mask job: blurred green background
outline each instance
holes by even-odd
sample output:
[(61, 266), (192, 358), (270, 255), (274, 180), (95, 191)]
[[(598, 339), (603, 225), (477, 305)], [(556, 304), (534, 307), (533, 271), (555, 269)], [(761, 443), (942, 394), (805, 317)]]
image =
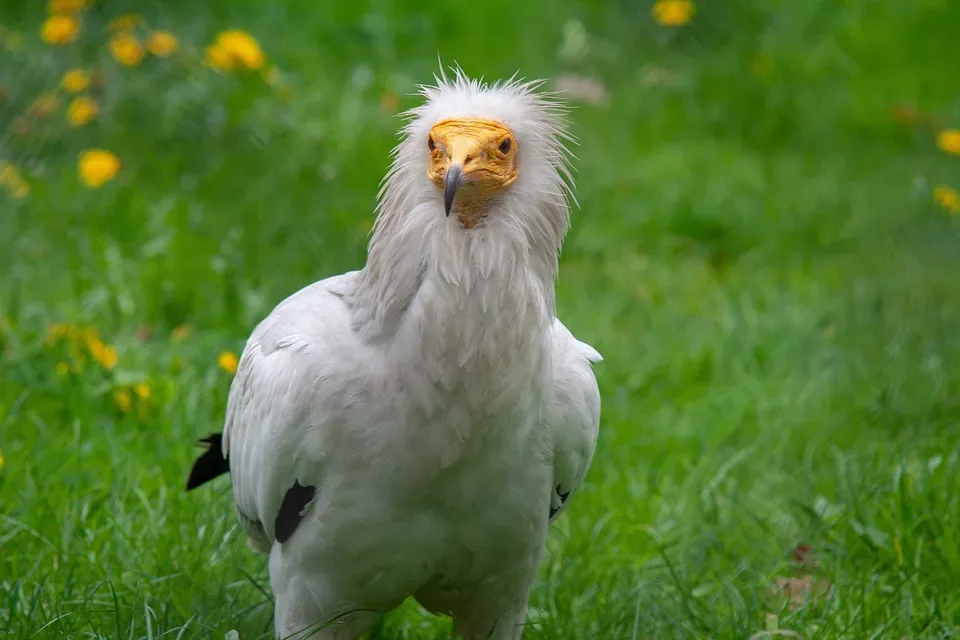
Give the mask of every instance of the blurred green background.
[[(270, 637), (272, 605), (264, 560), (248, 552), (235, 522), (226, 480), (187, 495), (182, 490), (198, 436), (220, 429), (233, 360), (253, 326), (284, 297), (313, 280), (362, 266), (378, 186), (400, 125), (397, 113), (418, 103), (413, 93), (444, 65), (460, 64), (469, 76), (546, 78), (572, 102), (578, 208), (562, 255), (557, 307), (564, 324), (606, 356), (597, 369), (603, 396), (602, 436), (582, 492), (555, 526), (531, 605), (526, 638), (943, 638), (960, 636), (960, 466), (958, 462), (960, 291), (957, 244), (960, 215), (960, 77), (957, 73), (960, 4), (949, 0), (730, 0), (719, 2), (608, 1), (348, 2), (14, 2), (0, 2), (0, 598), (0, 634), (5, 638), (219, 638), (233, 628), (244, 638)], [(450, 626), (409, 604), (379, 625), (375, 639), (444, 638)], [(218, 34), (234, 28), (252, 36), (255, 50), (241, 48), (253, 68), (216, 69)], [(97, 189), (86, 186), (78, 157), (91, 148), (110, 152), (120, 170)], [(157, 30), (173, 35), (177, 50), (155, 55)], [(76, 68), (88, 85), (72, 93), (61, 79)], [(96, 103), (92, 115), (71, 104), (79, 95)]]

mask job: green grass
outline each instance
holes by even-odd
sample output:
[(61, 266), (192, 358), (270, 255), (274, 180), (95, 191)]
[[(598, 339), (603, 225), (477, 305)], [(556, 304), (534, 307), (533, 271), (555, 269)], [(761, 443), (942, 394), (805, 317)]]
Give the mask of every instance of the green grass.
[[(553, 531), (531, 604), (527, 638), (744, 638), (775, 627), (808, 638), (943, 638), (960, 636), (960, 266), (960, 221), (930, 201), (934, 184), (960, 187), (960, 160), (936, 149), (936, 130), (960, 124), (955, 38), (960, 6), (945, 0), (912, 3), (852, 0), (702, 2), (690, 27), (667, 31), (651, 22), (648, 3), (541, 0), (524, 3), (252, 2), (158, 3), (142, 9), (150, 24), (175, 31), (186, 50), (179, 58), (124, 69), (108, 60), (98, 24), (132, 7), (105, 0), (87, 15), (80, 44), (56, 51), (37, 42), (42, 6), (0, 3), (0, 23), (24, 35), (18, 52), (0, 51), (0, 157), (20, 165), (32, 193), (17, 201), (0, 189), (0, 315), (9, 320), (0, 337), (0, 637), (219, 638), (232, 628), (244, 639), (270, 636), (272, 607), (264, 561), (248, 551), (235, 522), (226, 480), (187, 495), (182, 488), (200, 436), (221, 428), (229, 375), (216, 366), (221, 350), (239, 351), (251, 328), (283, 297), (313, 280), (362, 265), (375, 194), (399, 123), (381, 98), (395, 92), (401, 109), (416, 103), (410, 94), (437, 71), (437, 53), (474, 75), (544, 77), (573, 73), (600, 78), (610, 94), (606, 106), (576, 103), (578, 210), (562, 259), (557, 305), (564, 323), (607, 358), (598, 370), (604, 405), (599, 446), (587, 483)], [(80, 130), (63, 126), (62, 108), (18, 135), (10, 123), (69, 66), (98, 63), (104, 71), (101, 118)], [(280, 70), (285, 88), (271, 89), (256, 76), (217, 75), (199, 63), (203, 45), (228, 26), (250, 30)], [(79, 373), (57, 373), (70, 351), (45, 340), (54, 322), (93, 326), (120, 356), (112, 372), (89, 361)], [(373, 639), (445, 638), (450, 624), (409, 606), (384, 619)], [(93, 192), (76, 181), (75, 154), (90, 145), (114, 150), (125, 164), (118, 178)], [(113, 394), (142, 382), (150, 386), (149, 400), (124, 413)], [(793, 605), (776, 590), (788, 578), (818, 587)], [(567, 20), (582, 21), (587, 47), (562, 47)], [(904, 123), (892, 114), (901, 105), (916, 108), (920, 120)], [(170, 332), (183, 322), (194, 331), (177, 343)], [(794, 559), (799, 544), (813, 550), (803, 563)]]

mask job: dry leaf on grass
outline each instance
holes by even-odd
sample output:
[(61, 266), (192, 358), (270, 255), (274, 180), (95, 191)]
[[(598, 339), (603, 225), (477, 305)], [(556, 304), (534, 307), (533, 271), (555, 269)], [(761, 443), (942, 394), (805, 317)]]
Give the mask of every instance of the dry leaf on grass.
[(569, 74), (558, 77), (555, 83), (555, 89), (560, 92), (573, 99), (589, 103), (595, 105), (605, 105), (607, 102), (607, 91), (605, 85), (599, 79)]
[(380, 105), (385, 112), (391, 113), (395, 112), (399, 104), (399, 97), (394, 91), (387, 91), (381, 96)]
[(816, 567), (816, 561), (813, 548), (805, 543), (798, 543), (790, 552), (791, 557), (796, 564), (803, 567)]
[(794, 631), (788, 630), (771, 630), (773, 631), (764, 630), (756, 633), (750, 636), (748, 640), (758, 640), (777, 637), (796, 638), (803, 639), (802, 635)]
[(640, 83), (646, 87), (661, 87), (678, 88), (686, 86), (689, 84), (687, 77), (676, 71), (663, 67), (649, 64), (643, 66), (639, 71), (639, 75)]
[(890, 107), (890, 114), (893, 120), (899, 125), (907, 127), (918, 127), (939, 128), (942, 124), (940, 120), (936, 117), (920, 110), (919, 108), (912, 104), (898, 104)]
[(827, 593), (830, 589), (830, 584), (822, 580), (817, 580), (810, 574), (797, 577), (776, 576), (775, 581), (777, 594), (786, 598), (791, 611), (795, 611), (804, 605), (813, 597), (818, 597)]

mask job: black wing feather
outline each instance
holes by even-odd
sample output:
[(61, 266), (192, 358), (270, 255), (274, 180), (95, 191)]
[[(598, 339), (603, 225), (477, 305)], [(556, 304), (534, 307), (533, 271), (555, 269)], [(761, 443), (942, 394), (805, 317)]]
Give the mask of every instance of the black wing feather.
[(548, 519), (552, 520), (557, 513), (561, 510), (563, 506), (566, 502), (569, 497), (570, 493), (569, 491), (564, 493), (560, 492), (560, 487), (558, 486), (555, 493), (559, 497), (560, 501), (560, 505), (556, 507), (551, 507), (549, 511)]
[(275, 521), (275, 537), (278, 542), (283, 543), (290, 538), (303, 518), (303, 511), (307, 504), (315, 497), (316, 486), (303, 486), (296, 480), (293, 486), (288, 490), (283, 499)]

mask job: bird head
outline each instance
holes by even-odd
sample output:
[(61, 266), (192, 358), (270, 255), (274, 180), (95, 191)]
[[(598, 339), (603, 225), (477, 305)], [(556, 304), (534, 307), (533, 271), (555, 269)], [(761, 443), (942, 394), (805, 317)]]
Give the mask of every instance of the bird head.
[(573, 141), (565, 129), (565, 106), (548, 93), (539, 91), (543, 81), (525, 82), (513, 79), (489, 85), (469, 78), (458, 68), (453, 78), (441, 75), (434, 86), (421, 86), (422, 104), (404, 114), (408, 121), (402, 132), (403, 138), (394, 151), (394, 162), (383, 189), (382, 210), (392, 205), (411, 209), (423, 206), (446, 218), (452, 217), (464, 229), (500, 224), (539, 228), (545, 225), (555, 230), (555, 244), (559, 245), (568, 225), (569, 213), (567, 197), (572, 195), (566, 142)]
[(429, 153), (427, 176), (435, 185), (443, 190), (445, 214), (449, 216), (454, 200), (458, 198), (461, 218), (471, 219), (474, 210), (479, 214), (491, 198), (509, 187), (517, 178), (519, 165), (515, 135), (503, 121), (474, 117), (461, 117), (441, 120), (432, 126), (427, 138), (427, 146)]

